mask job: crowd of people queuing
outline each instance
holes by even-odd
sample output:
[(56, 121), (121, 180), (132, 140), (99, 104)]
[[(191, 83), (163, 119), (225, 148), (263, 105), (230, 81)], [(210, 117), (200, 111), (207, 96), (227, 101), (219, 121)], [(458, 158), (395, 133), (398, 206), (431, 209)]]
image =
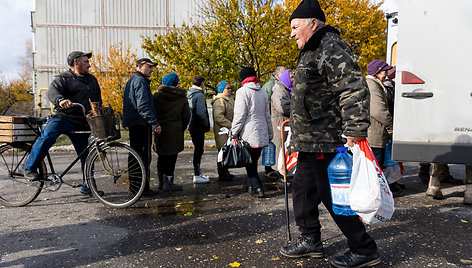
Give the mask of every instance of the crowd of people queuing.
[[(221, 150), (229, 136), (219, 132), (224, 128), (230, 129), (230, 138), (239, 138), (247, 142), (252, 163), (245, 167), (247, 174), (246, 181), (248, 194), (259, 199), (265, 196), (262, 182), (257, 169), (262, 150), (271, 140), (276, 144), (277, 156), (283, 143), (279, 127), (288, 118), (293, 136), (288, 150), (299, 152), (297, 170), (291, 181), (295, 221), (301, 234), (297, 242), (280, 248), (281, 255), (292, 258), (306, 257), (324, 257), (318, 206), (322, 202), (347, 239), (349, 250), (344, 255), (335, 257), (331, 262), (334, 267), (361, 267), (377, 265), (380, 261), (375, 241), (367, 233), (364, 225), (358, 216), (340, 216), (333, 212), (327, 168), (336, 153), (336, 148), (345, 144), (351, 145), (361, 139), (367, 138), (379, 163), (383, 167), (386, 144), (393, 133), (393, 98), (395, 68), (378, 59), (371, 61), (367, 68), (368, 76), (364, 77), (348, 44), (341, 38), (338, 30), (326, 24), (325, 14), (316, 0), (303, 0), (290, 17), (291, 37), (295, 39), (300, 53), (295, 70), (281, 66), (277, 67), (267, 83), (262, 88), (254, 67), (242, 67), (239, 73), (239, 85), (233, 98), (231, 84), (225, 81), (219, 82), (215, 95), (211, 101), (214, 122), (213, 127), (217, 149)], [(202, 174), (201, 162), (204, 151), (205, 132), (210, 131), (210, 120), (205, 94), (205, 78), (199, 75), (193, 77), (191, 86), (188, 90), (181, 87), (178, 75), (174, 72), (164, 75), (156, 93), (152, 94), (149, 79), (157, 64), (145, 57), (137, 61), (135, 74), (126, 82), (123, 98), (123, 126), (129, 129), (130, 146), (138, 152), (145, 164), (147, 181), (144, 194), (153, 195), (157, 193), (150, 186), (151, 149), (157, 152), (158, 190), (171, 191), (182, 190), (182, 186), (175, 183), (174, 176), (178, 154), (184, 149), (184, 132), (188, 127), (194, 147), (193, 160), (193, 183), (210, 183), (210, 178)], [(82, 103), (87, 112), (91, 109), (89, 101), (102, 102), (100, 88), (94, 76), (89, 73), (91, 54), (73, 50), (68, 57), (69, 70), (56, 76), (50, 86), (48, 96), (57, 111), (48, 122), (41, 135), (33, 146), (31, 153), (23, 168), (24, 175), (34, 181), (40, 179), (36, 169), (60, 134), (68, 134), (78, 154), (87, 146), (87, 137), (79, 134), (69, 134), (71, 130), (87, 129), (87, 124), (82, 111), (72, 106), (73, 102)], [(231, 181), (234, 176), (218, 162), (218, 180)], [(270, 177), (281, 177), (272, 167), (266, 167), (265, 174)], [(404, 186), (398, 183), (391, 185), (393, 191), (401, 190)], [(81, 193), (90, 195), (90, 191), (83, 182)], [(468, 188), (470, 193), (464, 197), (472, 204), (472, 188)], [(439, 172), (436, 165), (432, 177)], [(472, 169), (468, 165), (467, 170), (472, 175)]]

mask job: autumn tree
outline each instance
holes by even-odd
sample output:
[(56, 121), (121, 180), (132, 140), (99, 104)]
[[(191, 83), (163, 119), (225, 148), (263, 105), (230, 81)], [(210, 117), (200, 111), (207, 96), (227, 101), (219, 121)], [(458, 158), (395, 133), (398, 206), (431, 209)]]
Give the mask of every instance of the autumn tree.
[(96, 53), (91, 59), (91, 72), (97, 79), (101, 89), (103, 103), (106, 105), (110, 104), (115, 112), (122, 114), (123, 93), (126, 82), (131, 78), (135, 71), (135, 65), (137, 58), (136, 51), (132, 52), (131, 47), (124, 47), (122, 41), (117, 44), (110, 46), (106, 55)]
[[(177, 72), (186, 87), (194, 74), (200, 74), (204, 76), (211, 88), (215, 88), (219, 81), (224, 80), (231, 82), (237, 81), (239, 68), (243, 66), (254, 66), (261, 80), (265, 81), (277, 66), (282, 65), (292, 68), (295, 66), (299, 51), (294, 40), (290, 40), (290, 32), (289, 17), (300, 2), (299, 0), (207, 0), (206, 5), (200, 6), (199, 18), (193, 26), (185, 25), (171, 28), (167, 33), (150, 37), (143, 37), (143, 47), (152, 58), (156, 60), (164, 73)], [(385, 55), (385, 37), (386, 21), (384, 12), (380, 10), (381, 1), (375, 5), (366, 0), (319, 0), (327, 18), (327, 23), (338, 29), (343, 37), (351, 47), (361, 68), (365, 71), (368, 63), (375, 58), (383, 59)]]
[(225, 80), (231, 83), (237, 81), (239, 69), (243, 66), (254, 66), (260, 77), (267, 78), (278, 65), (294, 66), (295, 43), (289, 39), (288, 15), (284, 7), (278, 4), (276, 0), (209, 0), (201, 7), (199, 21), (191, 26), (185, 24), (178, 28), (174, 26), (165, 34), (143, 38), (143, 47), (154, 60), (158, 61), (163, 73), (174, 72), (178, 73), (184, 86), (189, 86), (190, 79), (196, 74), (203, 75), (206, 79), (208, 88), (216, 88), (218, 81)]
[(33, 70), (32, 47), (32, 43), (30, 39), (26, 43), (25, 56), (20, 57), (19, 61), (20, 67), (21, 67), (17, 77), (8, 81), (1, 73), (0, 76), (0, 115), (13, 114), (26, 114), (33, 115), (33, 99), (32, 90), (33, 85), (32, 76)]

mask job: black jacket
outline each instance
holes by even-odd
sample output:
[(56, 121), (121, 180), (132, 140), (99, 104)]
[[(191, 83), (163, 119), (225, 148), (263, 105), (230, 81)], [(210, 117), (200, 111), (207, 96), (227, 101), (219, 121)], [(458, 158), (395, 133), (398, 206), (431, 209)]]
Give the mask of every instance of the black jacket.
[(65, 117), (71, 121), (78, 124), (88, 126), (82, 110), (80, 107), (74, 107), (70, 109), (61, 110), (59, 106), (59, 102), (64, 99), (68, 99), (74, 102), (82, 104), (84, 106), (87, 113), (91, 110), (89, 99), (93, 102), (102, 102), (100, 87), (94, 75), (88, 74), (83, 77), (78, 76), (71, 70), (66, 71), (55, 76), (49, 87), (48, 94), (48, 98), (55, 108), (58, 115)]

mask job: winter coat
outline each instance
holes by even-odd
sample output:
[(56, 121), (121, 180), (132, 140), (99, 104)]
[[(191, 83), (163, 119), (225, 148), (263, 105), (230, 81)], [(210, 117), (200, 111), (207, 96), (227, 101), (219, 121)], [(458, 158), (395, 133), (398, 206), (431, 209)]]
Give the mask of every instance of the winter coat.
[[(48, 94), (48, 98), (55, 108), (55, 109), (59, 108), (59, 103), (61, 100), (68, 99), (75, 103), (79, 103), (83, 105), (87, 114), (91, 109), (89, 99), (93, 102), (102, 102), (100, 87), (94, 75), (88, 74), (83, 77), (77, 75), (71, 70), (66, 71), (55, 76), (49, 87)], [(82, 110), (80, 107), (75, 107), (68, 109), (60, 109), (56, 110), (56, 114), (64, 117), (75, 123), (88, 128), (88, 125)]]
[(223, 147), (227, 139), (227, 135), (219, 135), (220, 129), (224, 127), (231, 129), (232, 122), (234, 113), (234, 99), (230, 96), (226, 95), (222, 93), (220, 93), (213, 97), (212, 102), (213, 115), (214, 125), (214, 134), (215, 138), (216, 146), (218, 150)]
[(366, 78), (368, 86), (370, 93), (370, 118), (371, 124), (368, 130), (368, 135), (367, 139), (371, 147), (378, 148), (385, 148), (387, 143), (390, 138), (391, 140), (391, 135), (393, 128), (393, 118), (389, 110), (387, 98), (385, 93), (385, 89), (381, 81), (373, 76), (369, 75)]
[(348, 44), (339, 36), (339, 32), (331, 26), (325, 26), (314, 33), (301, 50), (295, 72), (291, 103), (291, 121), (290, 125), (293, 133), (290, 146), (290, 151), (313, 152), (336, 152), (336, 148), (344, 145), (342, 134), (353, 137), (366, 137), (369, 124), (369, 91), (364, 77)]
[(279, 152), (281, 148), (282, 144), (281, 135), (279, 129), (282, 123), (290, 117), (290, 90), (285, 84), (277, 80), (273, 88), (273, 94), (271, 98), (271, 116), (272, 126), (274, 133), (273, 137), (273, 141), (276, 146), (276, 159), (278, 159)]
[(152, 95), (150, 88), (150, 81), (145, 75), (140, 72), (136, 72), (127, 82), (124, 89), (123, 102), (123, 127), (144, 126), (148, 124), (154, 128), (159, 126), (154, 110)]
[(250, 82), (245, 84), (236, 91), (234, 114), (231, 130), (233, 138), (239, 137), (248, 142), (251, 147), (256, 148), (265, 147), (273, 137), (272, 125), (270, 117), (269, 104), (267, 94), (258, 83)]
[(188, 90), (187, 95), (189, 106), (191, 112), (191, 116), (189, 126), (189, 132), (208, 132), (210, 129), (209, 115), (208, 112), (205, 97), (202, 88), (198, 87), (194, 85)]
[(175, 87), (170, 87), (165, 85), (161, 85), (153, 96), (154, 108), (157, 118), (161, 126), (161, 131), (160, 135), (154, 134), (153, 147), (154, 151), (161, 155), (176, 155), (184, 149), (184, 132), (190, 120), (190, 112), (186, 95), (186, 89)]
[(277, 80), (274, 75), (271, 75), (271, 76), (267, 82), (263, 85), (262, 89), (267, 92), (269, 103), (269, 105), (271, 101), (271, 97), (273, 93), (273, 88)]

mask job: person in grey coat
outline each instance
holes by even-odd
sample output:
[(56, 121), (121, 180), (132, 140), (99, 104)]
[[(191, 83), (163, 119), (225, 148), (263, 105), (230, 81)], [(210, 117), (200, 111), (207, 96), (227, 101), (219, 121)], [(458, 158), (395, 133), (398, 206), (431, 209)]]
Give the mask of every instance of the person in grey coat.
[(205, 132), (209, 132), (210, 128), (209, 116), (206, 103), (205, 97), (203, 92), (205, 88), (204, 77), (197, 75), (192, 78), (193, 86), (188, 90), (187, 95), (189, 106), (191, 113), (189, 128), (188, 128), (191, 135), (194, 146), (193, 163), (194, 170), (193, 183), (209, 183), (210, 181), (209, 177), (202, 174), (200, 167), (201, 161), (204, 151)]
[[(136, 72), (127, 82), (124, 89), (123, 102), (123, 127), (128, 127), (129, 131), (130, 146), (138, 152), (144, 163), (146, 171), (146, 183), (144, 195), (152, 195), (157, 193), (150, 189), (149, 183), (151, 158), (152, 132), (160, 135), (161, 127), (158, 122), (155, 114), (149, 78), (157, 64), (146, 58), (142, 58), (137, 61), (136, 68)], [(130, 178), (130, 191), (136, 191), (139, 187), (139, 178)], [(138, 181), (135, 183), (131, 182)]]
[(251, 156), (252, 163), (246, 166), (247, 176), (247, 182), (248, 192), (254, 197), (263, 198), (264, 194), (261, 181), (258, 175), (257, 167), (259, 158), (261, 154), (262, 148), (268, 146), (269, 142), (273, 137), (272, 125), (270, 116), (268, 99), (267, 94), (261, 87), (255, 70), (251, 67), (243, 67), (240, 73), (241, 88), (236, 91), (234, 114), (231, 130), (232, 137), (241, 139), (249, 143), (250, 147), (248, 150)]

